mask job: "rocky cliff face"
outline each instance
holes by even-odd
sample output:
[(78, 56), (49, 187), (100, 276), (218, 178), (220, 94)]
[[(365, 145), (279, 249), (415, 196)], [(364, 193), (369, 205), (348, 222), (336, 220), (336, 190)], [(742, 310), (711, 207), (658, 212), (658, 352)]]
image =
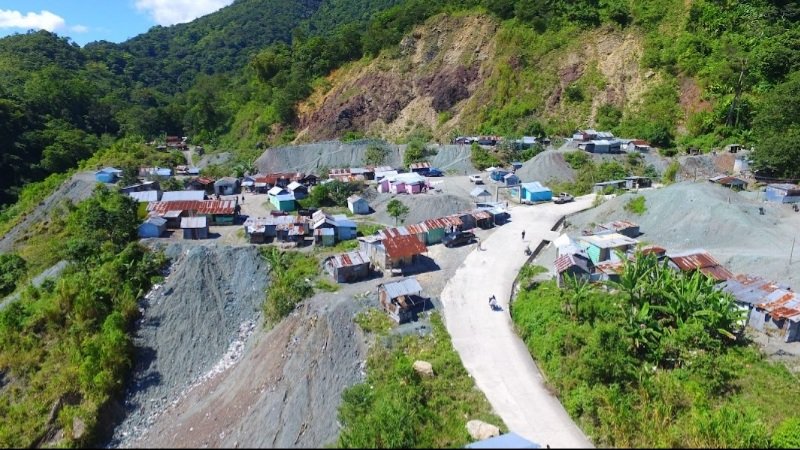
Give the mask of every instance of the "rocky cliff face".
[[(622, 109), (636, 104), (647, 90), (661, 81), (660, 76), (642, 66), (642, 37), (633, 31), (625, 31), (609, 27), (557, 36), (540, 35), (524, 30), (522, 25), (502, 25), (489, 16), (476, 14), (453, 17), (445, 15), (435, 17), (409, 34), (395, 47), (372, 59), (366, 59), (347, 65), (331, 74), (299, 109), (298, 143), (338, 137), (353, 129), (378, 138), (397, 139), (420, 127), (430, 130), (437, 140), (445, 141), (454, 133), (477, 133), (480, 125), (493, 121), (492, 116), (510, 116), (517, 123), (533, 120), (556, 122), (565, 128), (592, 126), (599, 107), (607, 103)], [(581, 90), (579, 100), (566, 95), (568, 88)], [(682, 101), (681, 106), (686, 112), (695, 107)]]
[(443, 17), (408, 34), (392, 52), (385, 52), (367, 64), (359, 63), (349, 65), (333, 73), (328, 79), (329, 90), (320, 89), (306, 102), (300, 106), (300, 127), (299, 140), (318, 140), (339, 136), (345, 131), (354, 129), (389, 138), (399, 137), (420, 124), (434, 129), (442, 120), (439, 114), (449, 110), (448, 116), (456, 115), (463, 107), (465, 100), (471, 97), (490, 72), (494, 53), (494, 38), (498, 24), (487, 16)]

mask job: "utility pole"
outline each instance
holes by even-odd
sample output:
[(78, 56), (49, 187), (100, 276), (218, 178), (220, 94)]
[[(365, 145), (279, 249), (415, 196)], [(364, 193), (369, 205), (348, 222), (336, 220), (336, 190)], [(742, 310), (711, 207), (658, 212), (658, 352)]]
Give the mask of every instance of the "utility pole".
[(792, 263), (793, 250), (794, 248), (796, 237), (794, 237), (793, 240), (790, 252), (789, 263), (790, 266)]

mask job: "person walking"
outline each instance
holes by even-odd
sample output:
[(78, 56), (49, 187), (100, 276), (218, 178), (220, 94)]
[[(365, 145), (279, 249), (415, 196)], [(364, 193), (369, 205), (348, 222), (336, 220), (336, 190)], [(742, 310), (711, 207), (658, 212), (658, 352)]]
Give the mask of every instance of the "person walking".
[(526, 239), (525, 238), (525, 230), (522, 230), (521, 235), (522, 240)]

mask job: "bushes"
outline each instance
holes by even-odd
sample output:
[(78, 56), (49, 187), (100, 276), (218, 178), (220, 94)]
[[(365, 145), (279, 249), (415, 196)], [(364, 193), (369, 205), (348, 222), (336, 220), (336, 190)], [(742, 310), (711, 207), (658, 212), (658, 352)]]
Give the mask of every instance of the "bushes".
[(271, 323), (275, 323), (293, 311), (298, 302), (314, 294), (312, 281), (319, 273), (319, 264), (315, 256), (294, 252), (286, 252), (274, 247), (264, 249), (262, 254), (269, 264), (271, 277), (270, 284), (263, 307), (266, 320)]
[(624, 208), (625, 210), (638, 215), (642, 215), (647, 209), (645, 204), (646, 200), (644, 196), (636, 196), (630, 199), (629, 199)]
[[(86, 425), (86, 434), (79, 440), (72, 440), (68, 431), (63, 446), (88, 446), (96, 436), (99, 413), (111, 399), (120, 394), (133, 362), (131, 337), (128, 333), (138, 314), (137, 300), (151, 285), (165, 261), (163, 255), (150, 253), (122, 230), (119, 234), (108, 228), (118, 220), (136, 224), (135, 208), (127, 208), (126, 198), (115, 192), (99, 190), (69, 213), (66, 239), (73, 242), (88, 234), (97, 242), (82, 246), (81, 263), (69, 266), (58, 281), (22, 291), (22, 298), (0, 311), (0, 372), (6, 372), (5, 394), (0, 400), (0, 413), (6, 420), (0, 421), (0, 445), (7, 447), (33, 447), (46, 431), (53, 431), (48, 422), (51, 407), (56, 401), (70, 399), (67, 406), (56, 415), (56, 423), (70, 427), (74, 416), (81, 417)], [(87, 217), (88, 209), (97, 210)]]
[(677, 174), (680, 168), (680, 163), (676, 160), (672, 160), (665, 170), (663, 175), (663, 179), (664, 183), (669, 184), (675, 182)]
[[(776, 395), (795, 380), (786, 369), (764, 361), (759, 352), (734, 336), (738, 317), (731, 300), (714, 289), (714, 282), (697, 273), (690, 276), (674, 272), (658, 264), (654, 258), (638, 256), (636, 262), (627, 263), (619, 281), (609, 285), (611, 292), (577, 283), (567, 283), (568, 288), (561, 290), (552, 282), (541, 283), (523, 291), (514, 303), (513, 319), (520, 335), (569, 412), (598, 446), (627, 447), (765, 447), (787, 437), (785, 445), (796, 447), (794, 410), (800, 394)], [(781, 420), (788, 418), (785, 425), (774, 426)]]
[(27, 269), (27, 264), (25, 260), (16, 253), (0, 254), (0, 298), (14, 291), (18, 283), (26, 273)]
[(477, 143), (473, 143), (471, 147), (471, 162), (474, 167), (480, 171), (489, 167), (496, 166), (501, 164), (500, 160), (493, 155), (487, 150), (481, 147)]
[[(337, 417), (342, 426), (337, 444), (339, 448), (449, 448), (462, 447), (471, 441), (465, 427), (467, 420), (478, 419), (499, 425), (504, 431), (501, 419), (491, 413), (491, 407), (463, 367), (438, 314), (431, 315), (432, 333), (423, 337), (415, 334), (399, 337), (391, 349), (380, 346), (371, 349), (367, 362), (367, 376), (364, 382), (348, 388), (343, 394)], [(412, 369), (414, 360), (424, 360), (431, 363), (436, 376), (423, 378)], [(383, 314), (375, 309), (358, 317), (359, 324), (365, 324)]]

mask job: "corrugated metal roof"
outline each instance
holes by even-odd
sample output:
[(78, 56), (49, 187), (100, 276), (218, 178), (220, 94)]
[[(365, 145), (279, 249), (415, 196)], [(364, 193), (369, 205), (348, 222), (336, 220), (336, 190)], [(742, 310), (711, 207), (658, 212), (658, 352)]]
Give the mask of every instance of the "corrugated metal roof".
[(322, 236), (335, 235), (335, 228), (318, 228), (314, 230), (313, 234), (316, 236)]
[(491, 219), (491, 214), (484, 210), (474, 210), (470, 213), (476, 220)]
[(348, 197), (347, 201), (350, 203), (355, 203), (361, 201), (366, 201), (364, 198), (358, 195), (355, 194)]
[(411, 163), (408, 168), (412, 170), (415, 169), (419, 169), (430, 168), (431, 166), (429, 162), (419, 162), (415, 163)]
[(159, 192), (154, 190), (147, 191), (131, 192), (128, 195), (133, 198), (139, 202), (154, 202), (159, 200), (158, 197)]
[(204, 191), (192, 190), (185, 191), (167, 191), (162, 194), (161, 202), (172, 201), (186, 201), (203, 200), (205, 195)]
[(479, 187), (475, 187), (469, 194), (473, 197), (490, 196), (491, 194), (485, 188)]
[(181, 223), (180, 227), (183, 229), (199, 229), (207, 227), (207, 221), (205, 216), (198, 216), (196, 217), (185, 217), (181, 218)]
[(422, 292), (422, 288), (414, 276), (406, 279), (395, 282), (385, 283), (380, 285), (386, 292), (390, 298), (397, 298), (404, 295), (419, 294)]
[(622, 262), (618, 261), (613, 262), (607, 261), (606, 262), (602, 262), (595, 265), (595, 266), (599, 271), (604, 273), (608, 275), (617, 275), (623, 273), (624, 266)]
[(709, 253), (704, 250), (695, 250), (678, 254), (667, 254), (667, 257), (682, 271), (686, 271), (699, 270), (706, 275), (711, 277), (719, 281), (724, 281), (735, 276), (717, 261)]
[(326, 259), (326, 262), (335, 268), (339, 268), (348, 267), (365, 264), (369, 264), (370, 262), (369, 258), (366, 252), (362, 251), (353, 251), (347, 253), (331, 256)]
[(626, 246), (634, 245), (639, 241), (617, 233), (607, 233), (609, 234), (583, 236), (579, 239), (599, 248), (614, 248)]
[(386, 250), (387, 255), (392, 259), (399, 258), (403, 258), (427, 252), (427, 248), (417, 237), (410, 235), (399, 235), (397, 236), (388, 237), (382, 240), (382, 243)]
[(158, 202), (153, 202), (149, 204), (147, 210), (162, 215), (168, 211), (193, 211), (197, 214), (234, 214), (236, 203), (234, 200), (211, 200), (177, 201), (162, 201)]
[(639, 225), (629, 221), (622, 220), (618, 220), (599, 225), (599, 227), (609, 230), (613, 230), (618, 232), (630, 228), (637, 228)]
[(737, 302), (753, 305), (763, 302), (766, 297), (771, 293), (779, 289), (781, 287), (776, 283), (757, 276), (751, 276), (744, 274), (739, 274), (718, 285), (719, 289), (732, 295)]
[(777, 319), (788, 319), (795, 322), (800, 321), (800, 299), (795, 292), (779, 289), (767, 295), (764, 302), (757, 305), (758, 308), (769, 312), (771, 316)]
[(167, 220), (161, 217), (156, 216), (150, 217), (143, 222), (146, 223), (152, 224), (156, 226), (162, 226), (166, 224)]
[(527, 183), (521, 183), (520, 186), (529, 192), (549, 192), (550, 190), (548, 187), (544, 186), (539, 182), (529, 182)]

